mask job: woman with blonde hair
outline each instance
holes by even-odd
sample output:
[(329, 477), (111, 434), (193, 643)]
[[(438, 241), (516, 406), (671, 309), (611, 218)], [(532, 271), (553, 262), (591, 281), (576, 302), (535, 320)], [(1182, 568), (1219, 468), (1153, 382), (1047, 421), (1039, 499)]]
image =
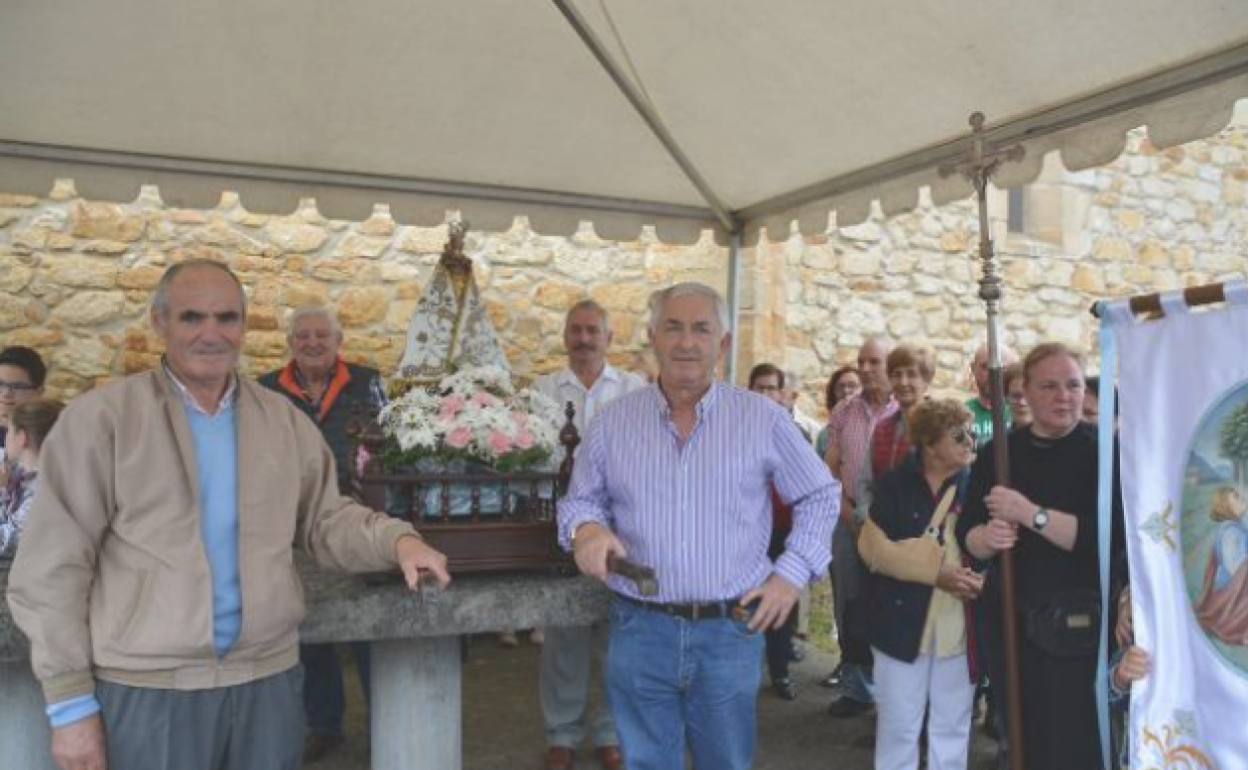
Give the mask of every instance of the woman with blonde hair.
[(39, 464), (39, 452), (44, 440), (59, 416), (62, 406), (59, 402), (41, 399), (18, 405), (10, 417), (5, 438), (5, 471), (0, 474), (4, 481), (0, 488), (0, 559), (13, 559), (34, 496)]
[(879, 421), (872, 432), (866, 458), (857, 485), (857, 502), (856, 515), (861, 519), (869, 509), (874, 486), (874, 479), (882, 477), (887, 471), (897, 466), (915, 448), (909, 433), (907, 414), (925, 399), (935, 375), (936, 355), (931, 348), (912, 344), (903, 344), (892, 350), (886, 358), (887, 376), (899, 408), (894, 414)]
[[(1023, 385), (1033, 421), (1005, 436), (1011, 485), (998, 485), (994, 449), (988, 446), (974, 464), (957, 536), (965, 551), (980, 561), (994, 563), (1005, 550), (1014, 553), (1015, 617), (1019, 627), (1018, 670), (1022, 703), (1022, 760), (1028, 770), (1063, 770), (1098, 767), (1101, 755), (1094, 684), (1097, 678), (1101, 597), (1098, 555), (1101, 535), (1098, 525), (1099, 454), (1097, 428), (1082, 421), (1081, 406), (1085, 384), (1082, 355), (1063, 343), (1038, 344), (1023, 360)], [(1115, 478), (1112, 500), (1113, 532), (1121, 532), (1121, 495)], [(983, 604), (991, 623), (1000, 623), (999, 612), (990, 601)], [(1121, 544), (1110, 538), (1111, 554), (1118, 554)]]
[(868, 631), (874, 658), (875, 693), (878, 715), (875, 757), (875, 770), (914, 770), (919, 767), (919, 738), (927, 710), (928, 767), (946, 770), (966, 769), (977, 671), (968, 654), (973, 627), (968, 603), (982, 590), (982, 578), (964, 564), (954, 530), (975, 452), (970, 410), (956, 400), (942, 399), (915, 404), (908, 417), (909, 434), (917, 450), (877, 480), (868, 528), (878, 528), (892, 544), (926, 548), (932, 558), (930, 570), (915, 570), (916, 554), (899, 551), (890, 560), (888, 543), (876, 552), (859, 542), (872, 573), (867, 579)]

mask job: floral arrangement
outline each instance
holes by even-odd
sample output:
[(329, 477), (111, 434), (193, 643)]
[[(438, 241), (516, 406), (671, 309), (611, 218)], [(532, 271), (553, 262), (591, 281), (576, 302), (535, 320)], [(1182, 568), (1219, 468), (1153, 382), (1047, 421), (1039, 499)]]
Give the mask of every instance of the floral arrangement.
[(515, 390), (509, 372), (500, 367), (490, 366), (464, 369), (446, 376), (433, 388), (413, 388), (384, 407), (377, 417), (383, 433), (395, 444), (383, 456), (384, 464), (391, 467), (413, 465), (422, 460), (434, 460), (444, 464), (459, 460), (481, 463), (502, 472), (531, 468), (547, 463), (557, 447), (562, 414), (558, 404), (534, 390)]

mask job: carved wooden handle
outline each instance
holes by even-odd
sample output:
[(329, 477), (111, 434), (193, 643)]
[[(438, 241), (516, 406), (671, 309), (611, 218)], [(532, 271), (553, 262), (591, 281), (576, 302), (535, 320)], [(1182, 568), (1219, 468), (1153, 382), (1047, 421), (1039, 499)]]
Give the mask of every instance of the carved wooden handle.
[(613, 574), (619, 575), (633, 581), (640, 595), (649, 597), (657, 595), (659, 586), (656, 574), (652, 568), (635, 563), (613, 555), (608, 555), (608, 571)]

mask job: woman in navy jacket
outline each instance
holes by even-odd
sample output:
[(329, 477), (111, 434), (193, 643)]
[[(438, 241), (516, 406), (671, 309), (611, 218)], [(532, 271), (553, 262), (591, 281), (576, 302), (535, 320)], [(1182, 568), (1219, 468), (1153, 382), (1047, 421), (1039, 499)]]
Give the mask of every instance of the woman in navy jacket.
[[(982, 589), (982, 578), (964, 564), (953, 532), (974, 451), (970, 412), (956, 400), (926, 401), (914, 407), (907, 419), (916, 451), (876, 482), (870, 518), (892, 542), (934, 536), (940, 544), (944, 559), (931, 583), (897, 579), (888, 563), (873, 564), (867, 587), (867, 601), (870, 608), (868, 633), (875, 657), (875, 678), (878, 719), (875, 759), (875, 770), (913, 770), (919, 766), (919, 737), (928, 711), (928, 767), (950, 769), (966, 767), (974, 688), (972, 624), (969, 620), (969, 604)], [(947, 514), (931, 534), (926, 532), (949, 489), (953, 491)]]

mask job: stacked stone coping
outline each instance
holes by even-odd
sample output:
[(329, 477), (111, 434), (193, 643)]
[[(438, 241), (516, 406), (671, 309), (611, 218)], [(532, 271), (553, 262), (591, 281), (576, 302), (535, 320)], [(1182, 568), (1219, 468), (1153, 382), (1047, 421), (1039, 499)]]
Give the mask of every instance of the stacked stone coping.
[[(242, 370), (252, 377), (281, 365), (288, 357), (284, 325), (290, 309), (319, 303), (334, 308), (345, 329), (344, 356), (391, 372), (401, 356), (409, 319), (446, 241), (446, 227), (400, 226), (382, 204), (363, 222), (326, 219), (309, 199), (289, 216), (250, 213), (235, 194), (225, 193), (216, 209), (187, 209), (165, 206), (156, 187), (144, 187), (135, 202), (117, 204), (81, 199), (70, 180), (59, 180), (46, 198), (0, 193), (0, 344), (27, 344), (43, 352), (51, 365), (49, 392), (68, 398), (104, 379), (153, 367), (162, 348), (147, 319), (152, 292), (166, 266), (193, 257), (227, 262), (241, 279), (250, 300)], [(700, 280), (725, 289), (724, 254), (709, 235), (687, 247), (660, 243), (649, 230), (634, 242), (604, 242), (587, 225), (570, 238), (542, 236), (519, 218), (507, 233), (469, 233), (465, 250), (473, 257), (483, 299), (518, 378), (528, 379), (564, 365), (561, 330), (565, 309), (584, 296), (596, 299), (611, 313), (614, 364), (642, 372), (651, 366), (646, 349), (646, 303), (651, 289), (680, 280)]]
[[(1001, 323), (1004, 340), (1021, 352), (1044, 340), (1061, 340), (1095, 352), (1097, 325), (1089, 310), (1096, 300), (1169, 290), (1248, 276), (1248, 124), (1242, 118), (1212, 138), (1159, 151), (1141, 129), (1130, 133), (1123, 156), (1104, 167), (1068, 173), (1055, 162), (1025, 193), (1052, 221), (1027, 226), (1025, 233), (1007, 232), (1005, 194), (994, 196), (994, 237), (1004, 282)], [(767, 275), (782, 275), (782, 293), (757, 285), (754, 293), (771, 304), (757, 314), (775, 323), (764, 349), (783, 347), (786, 365), (803, 375), (808, 393), (819, 399), (819, 386), (836, 365), (852, 362), (863, 339), (877, 335), (932, 344), (938, 355), (937, 389), (969, 389), (968, 363), (975, 348), (985, 340), (986, 311), (977, 293), (981, 267), (975, 256), (979, 234), (975, 205), (969, 200), (937, 207), (923, 194), (915, 211), (885, 219), (877, 208), (869, 221), (812, 238), (796, 236), (760, 244), (751, 276), (758, 283)]]
[[(151, 292), (165, 266), (194, 256), (225, 261), (238, 273), (248, 293), (250, 308), (243, 369), (253, 376), (285, 361), (284, 314), (310, 302), (331, 305), (344, 321), (347, 358), (391, 370), (402, 353), (407, 322), (446, 239), (445, 228), (397, 224), (382, 204), (365, 221), (328, 220), (309, 199), (288, 215), (255, 214), (228, 191), (213, 210), (167, 207), (154, 187), (144, 187), (134, 202), (120, 204), (83, 200), (67, 179), (42, 197), (0, 193), (0, 343), (35, 346), (51, 361), (50, 393), (67, 398), (104, 379), (149, 368), (158, 360), (160, 347), (146, 319)], [(1027, 188), (1027, 198), (1048, 221), (1007, 233), (1004, 194), (994, 197), (994, 232), (1004, 280), (1001, 326), (1006, 341), (1022, 351), (1040, 340), (1059, 339), (1093, 349), (1095, 322), (1088, 311), (1093, 301), (1241, 277), (1248, 272), (1248, 128), (1239, 123), (1204, 141), (1159, 151), (1141, 130), (1129, 135), (1124, 155), (1105, 167), (1074, 173), (1058, 169)], [(938, 354), (937, 389), (948, 393), (968, 388), (967, 361), (984, 336), (985, 312), (978, 295), (977, 220), (970, 200), (935, 207), (924, 193), (915, 211), (885, 219), (877, 208), (867, 222), (812, 237), (765, 238), (742, 254), (738, 358), (741, 377), (755, 362), (772, 361), (801, 376), (809, 411), (818, 412), (823, 381), (838, 365), (852, 362), (863, 339), (876, 335), (931, 344)], [(727, 252), (708, 236), (689, 246), (662, 244), (649, 230), (632, 242), (603, 241), (588, 224), (571, 237), (540, 236), (519, 218), (507, 233), (470, 233), (466, 251), (474, 258), (481, 292), (516, 374), (524, 380), (563, 366), (562, 319), (568, 305), (589, 295), (612, 312), (612, 362), (635, 371), (653, 371), (646, 338), (646, 300), (652, 290), (682, 280), (700, 280), (724, 290), (729, 281)]]

